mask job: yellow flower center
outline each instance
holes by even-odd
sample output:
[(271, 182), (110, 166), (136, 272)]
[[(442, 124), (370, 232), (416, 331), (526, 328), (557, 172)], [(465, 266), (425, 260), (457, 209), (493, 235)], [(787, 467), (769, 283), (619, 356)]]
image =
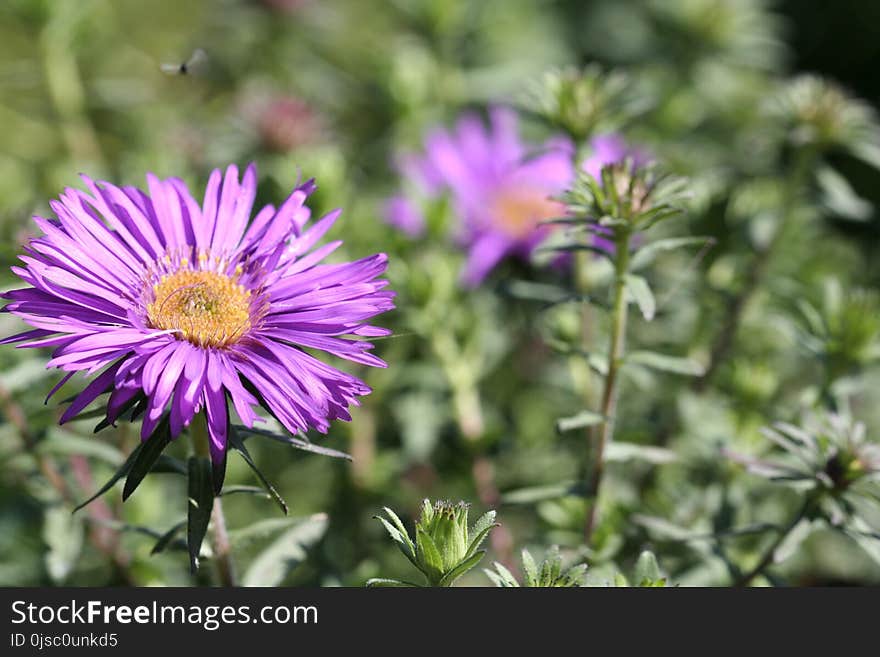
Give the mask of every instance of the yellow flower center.
[(535, 229), (540, 222), (559, 216), (563, 213), (561, 204), (550, 199), (544, 191), (526, 188), (510, 188), (504, 190), (495, 197), (491, 207), (492, 215), (499, 227), (515, 237), (523, 237)]
[(163, 275), (153, 287), (154, 301), (147, 305), (147, 315), (150, 325), (154, 328), (164, 330), (176, 330), (179, 338), (203, 347), (226, 347), (238, 341), (251, 327), (250, 313), (251, 293), (238, 283), (236, 279), (215, 271), (201, 271), (181, 270), (174, 273)]

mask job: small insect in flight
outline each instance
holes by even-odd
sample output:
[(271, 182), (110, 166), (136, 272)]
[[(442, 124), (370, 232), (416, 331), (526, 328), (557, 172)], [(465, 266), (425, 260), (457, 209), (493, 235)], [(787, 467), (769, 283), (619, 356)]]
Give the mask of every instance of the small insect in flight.
[(161, 65), (161, 70), (165, 73), (171, 75), (187, 75), (197, 72), (208, 59), (207, 54), (203, 49), (197, 48), (192, 54), (189, 59), (179, 64), (174, 64), (166, 63)]

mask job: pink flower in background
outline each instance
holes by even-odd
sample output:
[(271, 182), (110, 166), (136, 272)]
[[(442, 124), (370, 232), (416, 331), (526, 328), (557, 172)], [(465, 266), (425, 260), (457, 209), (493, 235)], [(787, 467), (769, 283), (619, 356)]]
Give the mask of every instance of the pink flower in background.
[[(539, 145), (526, 144), (519, 136), (516, 114), (509, 109), (495, 108), (489, 111), (488, 125), (476, 114), (464, 114), (452, 130), (434, 129), (426, 138), (424, 151), (421, 155), (408, 154), (399, 159), (397, 167), (405, 181), (417, 191), (417, 195), (431, 200), (448, 194), (457, 220), (452, 232), (455, 242), (468, 253), (462, 276), (462, 282), (469, 287), (478, 286), (503, 259), (510, 257), (528, 258), (553, 228), (541, 223), (564, 214), (565, 206), (554, 199), (568, 188), (574, 177), (574, 148), (566, 138), (552, 138)], [(385, 220), (412, 238), (419, 238), (425, 232), (425, 220), (418, 199), (404, 194), (388, 199), (385, 206)], [(590, 143), (590, 153), (582, 165), (590, 175), (598, 176), (602, 167), (630, 156), (639, 157), (617, 134), (596, 136)], [(613, 244), (595, 235), (596, 246), (613, 250)]]
[[(477, 114), (465, 114), (452, 130), (435, 129), (426, 137), (424, 154), (404, 156), (398, 164), (403, 176), (430, 199), (449, 193), (457, 220), (453, 233), (454, 240), (468, 253), (461, 280), (468, 286), (477, 286), (499, 262), (508, 257), (528, 257), (544, 238), (550, 228), (539, 225), (543, 221), (561, 215), (565, 206), (551, 198), (564, 190), (573, 178), (572, 147), (568, 140), (556, 138), (536, 147), (525, 143), (519, 137), (516, 114), (509, 110), (497, 108), (490, 110), (488, 126)], [(424, 219), (415, 202), (406, 197), (394, 197), (386, 205), (386, 217), (389, 222), (411, 236), (419, 236), (424, 229)]]

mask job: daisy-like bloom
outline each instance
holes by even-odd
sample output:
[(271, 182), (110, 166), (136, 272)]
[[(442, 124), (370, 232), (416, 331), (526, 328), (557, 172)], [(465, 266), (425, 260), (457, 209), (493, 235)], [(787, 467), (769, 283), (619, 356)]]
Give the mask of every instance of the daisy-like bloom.
[[(489, 126), (477, 115), (467, 114), (460, 119), (453, 131), (435, 130), (427, 136), (424, 155), (403, 157), (398, 165), (404, 178), (416, 187), (420, 195), (431, 198), (449, 194), (458, 221), (454, 229), (454, 240), (469, 253), (461, 280), (468, 286), (477, 286), (499, 262), (509, 256), (528, 257), (546, 236), (548, 227), (539, 225), (545, 220), (561, 216), (565, 206), (551, 198), (563, 191), (573, 178), (572, 147), (566, 139), (554, 138), (537, 147), (525, 144), (519, 136), (516, 116), (511, 110), (496, 108), (489, 111)], [(415, 202), (407, 197), (395, 197), (386, 206), (387, 221), (412, 236), (418, 236), (424, 229), (424, 220)]]
[[(467, 114), (460, 119), (453, 131), (435, 130), (427, 136), (424, 155), (408, 155), (401, 158), (397, 165), (405, 181), (415, 188), (416, 195), (430, 199), (449, 194), (458, 223), (454, 229), (455, 241), (469, 253), (461, 280), (468, 286), (478, 286), (500, 261), (509, 256), (527, 258), (545, 239), (552, 228), (542, 223), (564, 215), (565, 205), (553, 199), (568, 188), (574, 177), (574, 148), (565, 138), (553, 138), (540, 145), (527, 145), (519, 137), (516, 114), (502, 107), (490, 110), (488, 127), (477, 115)], [(597, 178), (603, 166), (621, 161), (635, 154), (619, 135), (608, 134), (594, 137), (581, 168)], [(410, 196), (398, 195), (386, 202), (385, 215), (388, 222), (411, 237), (419, 237), (425, 231), (425, 220), (417, 201)], [(594, 245), (609, 249), (614, 245), (600, 236), (594, 236)]]
[(43, 235), (29, 241), (22, 266), (12, 270), (31, 286), (5, 293), (6, 308), (35, 328), (1, 342), (21, 342), (21, 347), (53, 347), (49, 365), (67, 372), (51, 394), (79, 370), (93, 379), (62, 414), (62, 423), (72, 419), (100, 395), (109, 392), (105, 421), (114, 422), (130, 408), (143, 409), (142, 439), (147, 440), (166, 417), (173, 438), (202, 410), (206, 414), (216, 487), (222, 482), (230, 422), (228, 401), (246, 426), (261, 420), (255, 409), (260, 405), (293, 434), (311, 428), (326, 432), (332, 419), (351, 419), (347, 408), (371, 391), (362, 381), (319, 360), (308, 351), (320, 351), (364, 365), (384, 367), (386, 363), (368, 352), (373, 345), (358, 338), (388, 335), (389, 331), (369, 325), (366, 320), (393, 307), (393, 293), (385, 289), (386, 254), (378, 254), (353, 262), (326, 264), (321, 262), (342, 243), (336, 241), (314, 248), (340, 214), (337, 209), (307, 227), (311, 211), (303, 204), (316, 185), (311, 180), (297, 187), (278, 208), (267, 204), (250, 220), (257, 187), (256, 167), (249, 166), (240, 180), (236, 165), (211, 173), (202, 204), (197, 203), (181, 179), (147, 176), (148, 192), (83, 178), (87, 192), (69, 188), (51, 205), (55, 219), (34, 218)]

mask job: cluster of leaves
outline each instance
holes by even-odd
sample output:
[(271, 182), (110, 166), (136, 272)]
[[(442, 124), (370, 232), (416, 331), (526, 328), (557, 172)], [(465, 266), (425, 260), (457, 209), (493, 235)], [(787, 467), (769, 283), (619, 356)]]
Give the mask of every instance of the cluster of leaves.
[[(468, 527), (468, 504), (464, 502), (452, 503), (445, 501), (431, 502), (425, 498), (421, 515), (415, 527), (415, 539), (411, 538), (398, 516), (389, 508), (384, 509), (389, 520), (377, 516), (401, 551), (424, 576), (427, 587), (448, 587), (479, 563), (486, 552), (479, 548), (495, 525), (495, 511), (489, 511), (479, 518), (472, 526)], [(367, 582), (367, 586), (421, 586), (406, 581), (374, 578)]]

